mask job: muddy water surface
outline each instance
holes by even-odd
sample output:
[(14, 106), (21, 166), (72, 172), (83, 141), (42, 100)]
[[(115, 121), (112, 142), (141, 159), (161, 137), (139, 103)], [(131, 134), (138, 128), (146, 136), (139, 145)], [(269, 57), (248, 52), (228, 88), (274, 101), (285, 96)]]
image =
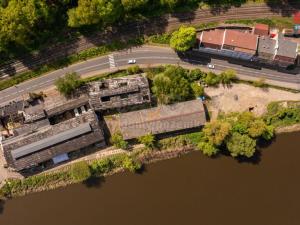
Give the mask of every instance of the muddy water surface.
[(300, 225), (300, 133), (291, 133), (279, 136), (273, 144), (263, 150), (260, 161), (256, 164), (238, 162), (229, 157), (223, 156), (216, 159), (210, 159), (197, 152), (185, 156), (181, 158), (169, 160), (147, 166), (146, 170), (142, 175), (126, 173), (114, 175), (98, 182), (91, 182), (87, 184), (74, 185), (57, 190), (34, 194), (8, 201), (1, 205), (0, 225), (118, 225), (255, 225)]

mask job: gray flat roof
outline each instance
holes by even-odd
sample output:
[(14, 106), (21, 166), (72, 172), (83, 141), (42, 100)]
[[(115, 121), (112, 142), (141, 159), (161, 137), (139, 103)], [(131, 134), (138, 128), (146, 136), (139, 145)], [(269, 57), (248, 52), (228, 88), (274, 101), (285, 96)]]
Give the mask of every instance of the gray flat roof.
[(258, 49), (258, 54), (262, 53), (266, 53), (274, 55), (275, 54), (276, 40), (272, 39), (268, 37), (264, 37), (264, 36), (259, 38)]
[(297, 51), (298, 45), (296, 42), (294, 42), (287, 40), (283, 37), (279, 36), (278, 42), (279, 47), (276, 55), (283, 56), (296, 59), (297, 55)]
[(57, 134), (27, 145), (18, 148), (11, 151), (11, 154), (14, 159), (16, 159), (26, 155), (31, 154), (38, 151), (62, 142), (89, 132), (92, 131), (91, 127), (89, 123), (84, 123), (74, 128)]

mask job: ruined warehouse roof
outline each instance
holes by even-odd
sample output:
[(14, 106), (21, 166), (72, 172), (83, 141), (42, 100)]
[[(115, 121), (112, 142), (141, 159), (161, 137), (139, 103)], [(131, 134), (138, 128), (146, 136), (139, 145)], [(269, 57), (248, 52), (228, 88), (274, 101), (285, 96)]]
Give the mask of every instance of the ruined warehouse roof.
[(18, 170), (21, 170), (51, 159), (56, 156), (65, 153), (71, 152), (90, 145), (104, 140), (102, 129), (99, 127), (96, 115), (92, 112), (88, 112), (79, 116), (52, 126), (50, 125), (42, 128), (34, 132), (29, 133), (10, 138), (3, 141), (3, 148), (5, 157), (9, 166)]
[(141, 87), (148, 87), (149, 85), (147, 78), (143, 75), (132, 75), (130, 76), (122, 77), (103, 80), (104, 81), (99, 81), (93, 82), (90, 84), (89, 93), (91, 95), (97, 94), (101, 96), (105, 96), (118, 95), (124, 93), (138, 91), (140, 86)]
[(88, 104), (89, 100), (88, 96), (86, 95), (80, 95), (80, 96), (69, 99), (66, 98), (62, 96), (57, 96), (54, 98), (46, 98), (45, 101), (44, 106), (45, 104), (45, 110), (48, 116), (53, 116), (78, 107)]
[(200, 99), (179, 103), (171, 105), (161, 105), (157, 107), (153, 108), (147, 109), (125, 113), (120, 115), (120, 128), (124, 139), (131, 139), (139, 137), (150, 133), (155, 134), (165, 133), (175, 131), (199, 127), (205, 124), (206, 118), (204, 109), (203, 104)]

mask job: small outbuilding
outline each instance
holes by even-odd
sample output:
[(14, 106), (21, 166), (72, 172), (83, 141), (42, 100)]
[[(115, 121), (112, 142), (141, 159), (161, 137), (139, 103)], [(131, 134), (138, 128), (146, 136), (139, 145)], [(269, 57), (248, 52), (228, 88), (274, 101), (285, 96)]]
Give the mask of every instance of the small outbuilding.
[(254, 33), (255, 35), (264, 36), (268, 36), (269, 34), (269, 26), (265, 24), (256, 24), (254, 28)]

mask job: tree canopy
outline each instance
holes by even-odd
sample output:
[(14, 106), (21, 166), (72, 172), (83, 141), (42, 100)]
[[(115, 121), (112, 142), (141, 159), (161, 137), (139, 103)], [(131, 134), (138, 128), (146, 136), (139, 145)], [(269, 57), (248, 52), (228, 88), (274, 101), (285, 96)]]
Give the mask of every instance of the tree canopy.
[(181, 26), (177, 31), (173, 32), (170, 41), (170, 46), (177, 51), (181, 52), (189, 50), (189, 49), (195, 45), (196, 41), (196, 29), (193, 27), (191, 27)]
[(126, 11), (130, 11), (135, 10), (139, 8), (145, 7), (147, 5), (148, 1), (149, 0), (121, 0), (123, 6), (125, 10)]
[(86, 25), (101, 24), (105, 25), (110, 24), (114, 22), (119, 19), (122, 13), (122, 8), (120, 0), (78, 0), (78, 6), (69, 10), (68, 13), (69, 18), (68, 25), (72, 27), (78, 27)]
[(62, 94), (66, 96), (67, 96), (71, 95), (74, 91), (82, 85), (82, 81), (80, 80), (80, 76), (76, 73), (68, 73), (63, 77), (59, 78), (55, 83), (57, 90)]
[(22, 45), (26, 45), (27, 42), (30, 41), (30, 37), (33, 36), (35, 30), (39, 24), (42, 24), (42, 21), (47, 21), (49, 18), (49, 8), (45, 0), (28, 0), (24, 1), (18, 0), (10, 0), (5, 8), (0, 7), (0, 51), (6, 49), (8, 44)]
[(159, 103), (164, 104), (169, 104), (171, 103), (183, 101), (188, 99), (192, 97), (193, 93), (190, 82), (186, 79), (187, 75), (187, 72), (182, 67), (168, 66), (166, 70), (162, 73), (157, 75), (154, 77), (152, 90), (154, 94), (157, 98)]
[(226, 143), (227, 148), (230, 153), (233, 157), (241, 156), (245, 156), (249, 158), (252, 157), (255, 152), (256, 148), (256, 140), (251, 138), (247, 135), (243, 135), (236, 132), (234, 132)]

